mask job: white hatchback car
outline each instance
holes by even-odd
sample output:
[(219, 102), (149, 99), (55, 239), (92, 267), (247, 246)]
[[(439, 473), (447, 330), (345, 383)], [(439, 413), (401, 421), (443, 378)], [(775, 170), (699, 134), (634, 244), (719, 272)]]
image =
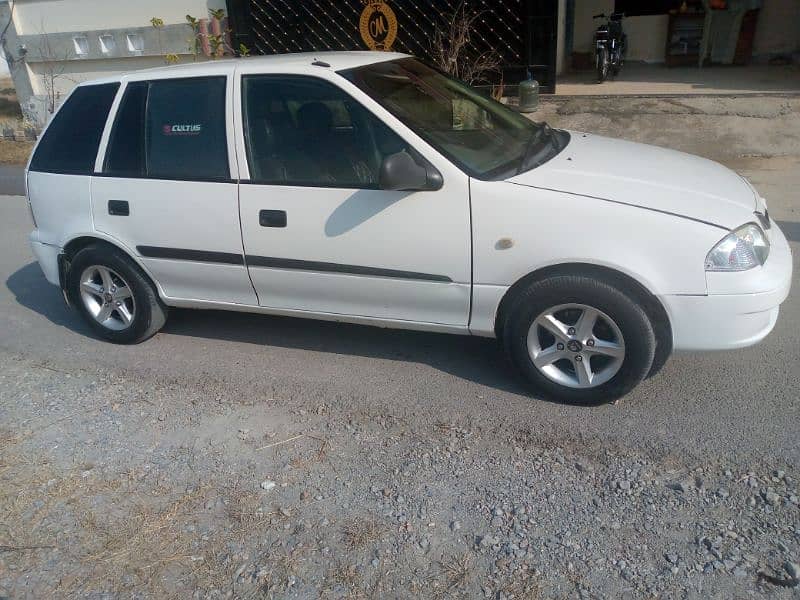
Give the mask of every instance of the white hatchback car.
[(228, 309), (500, 338), (520, 371), (540, 394), (569, 402), (602, 402), (621, 396), (662, 366), (672, 351), (731, 349), (756, 343), (771, 331), (789, 291), (792, 265), (789, 247), (756, 191), (742, 177), (716, 163), (674, 151), (586, 134), (552, 129), (529, 119), (408, 56), (390, 53), (352, 52), (273, 56), (167, 67), (82, 84), (67, 98), (40, 139), (27, 170), (27, 190), (35, 226), (29, 240), (48, 281), (59, 286), (99, 336), (120, 344), (143, 341), (164, 326), (168, 307)]

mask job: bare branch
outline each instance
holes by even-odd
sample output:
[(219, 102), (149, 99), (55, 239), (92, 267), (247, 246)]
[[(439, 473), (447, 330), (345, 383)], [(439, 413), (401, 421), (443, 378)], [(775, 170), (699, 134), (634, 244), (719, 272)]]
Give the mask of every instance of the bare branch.
[(41, 25), (38, 46), (39, 56), (44, 60), (41, 64), (41, 77), (46, 99), (46, 109), (50, 114), (54, 113), (60, 98), (60, 93), (58, 89), (58, 81), (63, 78), (70, 79), (64, 76), (66, 69), (66, 61), (70, 59), (72, 55), (68, 49), (61, 53), (57, 53), (51, 42), (49, 35), (44, 28), (44, 24)]
[(453, 14), (444, 16), (447, 23), (443, 26), (437, 26), (432, 39), (431, 50), (431, 56), (435, 64), (444, 71), (471, 84), (484, 79), (489, 73), (498, 72), (501, 64), (501, 56), (495, 49), (487, 49), (482, 51), (471, 42), (471, 36), (475, 28), (475, 24), (485, 11), (470, 10), (467, 6), (465, 0), (461, 0)]

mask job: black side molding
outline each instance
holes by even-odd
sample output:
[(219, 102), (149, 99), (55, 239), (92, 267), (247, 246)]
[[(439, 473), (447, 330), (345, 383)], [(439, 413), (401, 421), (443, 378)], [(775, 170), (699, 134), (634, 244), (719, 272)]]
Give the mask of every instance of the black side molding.
[(247, 255), (246, 262), (249, 267), (258, 267), (321, 272), (378, 277), (415, 280), (448, 283), (452, 283), (452, 278), (440, 275), (355, 265), (270, 257)]
[(444, 283), (452, 283), (452, 279), (447, 276), (357, 265), (312, 261), (251, 255), (243, 256), (239, 254), (232, 253), (149, 246), (137, 246), (136, 249), (140, 256), (148, 258), (180, 260), (237, 265), (260, 268), (268, 268), (354, 275)]
[(187, 249), (171, 248), (148, 246), (136, 246), (137, 251), (141, 256), (149, 258), (154, 258), (216, 263), (238, 265), (244, 265), (243, 256), (240, 254)]

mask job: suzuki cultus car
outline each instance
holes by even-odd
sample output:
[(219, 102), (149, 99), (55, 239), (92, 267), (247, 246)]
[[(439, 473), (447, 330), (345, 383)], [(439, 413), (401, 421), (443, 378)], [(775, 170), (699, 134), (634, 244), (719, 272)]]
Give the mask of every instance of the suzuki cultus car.
[(723, 350), (753, 345), (771, 332), (790, 287), (792, 257), (785, 238), (769, 216), (766, 203), (745, 179), (717, 163), (674, 151), (550, 127), (536, 123), (411, 57), (394, 53), (350, 52), (258, 57), (166, 67), (80, 84), (67, 98), (42, 135), (27, 169), (27, 191), (35, 227), (29, 239), (47, 280), (56, 285), (99, 336), (116, 343), (142, 342), (163, 327), (170, 307), (236, 310), (500, 338), (516, 366), (540, 395), (575, 403), (610, 401), (624, 394), (661, 367), (673, 350)]

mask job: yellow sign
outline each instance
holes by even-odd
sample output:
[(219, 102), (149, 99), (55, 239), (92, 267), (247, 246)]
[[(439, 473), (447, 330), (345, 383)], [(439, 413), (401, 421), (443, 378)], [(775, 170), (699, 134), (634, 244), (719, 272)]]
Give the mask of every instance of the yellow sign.
[(365, 6), (361, 14), (359, 25), (360, 34), (365, 44), (372, 50), (390, 50), (397, 36), (398, 26), (396, 15), (392, 9), (383, 0), (370, 0)]

